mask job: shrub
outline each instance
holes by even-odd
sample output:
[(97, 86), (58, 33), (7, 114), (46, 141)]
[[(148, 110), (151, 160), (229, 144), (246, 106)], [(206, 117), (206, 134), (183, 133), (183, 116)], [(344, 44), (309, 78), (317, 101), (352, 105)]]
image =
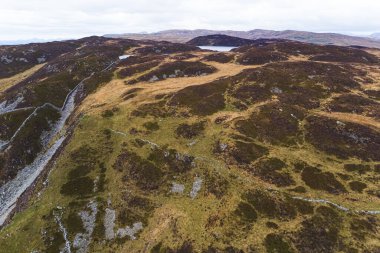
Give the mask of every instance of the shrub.
[(332, 193), (341, 193), (346, 192), (346, 190), (344, 186), (336, 179), (333, 173), (329, 172), (323, 172), (319, 169), (314, 167), (308, 166), (303, 169), (303, 170), (301, 175), (302, 179), (310, 188), (318, 190), (323, 190)]
[(276, 234), (268, 234), (265, 239), (264, 242), (265, 247), (268, 253), (290, 253), (295, 252), (291, 247), (287, 241), (280, 235)]
[(180, 124), (175, 131), (176, 135), (187, 139), (191, 139), (199, 135), (205, 128), (205, 121), (201, 121), (190, 125), (185, 123), (184, 124)]
[(159, 130), (160, 127), (159, 126), (157, 122), (146, 122), (142, 125), (148, 130), (151, 131), (155, 131)]
[(353, 181), (349, 183), (350, 188), (354, 191), (361, 193), (363, 192), (363, 191), (367, 186), (366, 184), (358, 181)]
[(239, 220), (243, 223), (248, 223), (248, 224), (256, 221), (257, 219), (257, 213), (255, 210), (249, 203), (245, 202), (240, 202), (237, 207), (235, 211), (235, 213), (239, 218)]

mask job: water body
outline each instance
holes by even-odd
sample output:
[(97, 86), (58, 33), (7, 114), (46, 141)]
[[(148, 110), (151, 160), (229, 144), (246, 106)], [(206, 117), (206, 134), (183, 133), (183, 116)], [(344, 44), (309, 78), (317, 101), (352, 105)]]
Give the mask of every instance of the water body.
[(221, 52), (227, 52), (235, 48), (237, 48), (237, 47), (221, 46), (197, 46), (200, 48), (204, 50), (209, 50)]
[(121, 55), (120, 57), (119, 55), (119, 60), (123, 60), (128, 58), (132, 55)]

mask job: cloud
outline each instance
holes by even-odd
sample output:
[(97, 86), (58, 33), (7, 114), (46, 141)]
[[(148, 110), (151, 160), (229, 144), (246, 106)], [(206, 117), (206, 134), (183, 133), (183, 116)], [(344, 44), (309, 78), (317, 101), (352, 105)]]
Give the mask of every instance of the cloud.
[(110, 33), (138, 32), (145, 31), (151, 32), (160, 30), (180, 28), (193, 29), (203, 28), (210, 29), (224, 29), (249, 30), (258, 28), (279, 30), (290, 29), (323, 32), (359, 33), (363, 34), (375, 32), (380, 26), (380, 20), (378, 12), (380, 8), (380, 0), (363, 0), (359, 1), (347, 0), (253, 0), (141, 0), (64, 0), (1, 0), (0, 19), (0, 40), (24, 39), (29, 38), (72, 38)]

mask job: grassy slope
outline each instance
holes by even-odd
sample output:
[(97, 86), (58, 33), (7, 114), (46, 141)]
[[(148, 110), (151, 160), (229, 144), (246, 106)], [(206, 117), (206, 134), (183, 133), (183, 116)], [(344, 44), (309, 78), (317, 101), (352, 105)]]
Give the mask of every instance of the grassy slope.
[[(118, 212), (126, 206), (125, 195), (143, 195), (152, 201), (156, 208), (150, 214), (147, 226), (139, 236), (137, 240), (124, 242), (106, 242), (99, 240), (92, 245), (93, 252), (139, 252), (144, 248), (150, 249), (159, 242), (174, 248), (180, 247), (185, 240), (193, 241), (194, 250), (199, 251), (206, 248), (211, 244), (216, 247), (230, 245), (245, 249), (252, 246), (260, 252), (265, 251), (263, 241), (267, 233), (277, 231), (266, 226), (268, 218), (263, 216), (250, 228), (243, 230), (237, 223), (233, 213), (243, 194), (249, 189), (273, 189), (285, 192), (294, 187), (280, 188), (262, 181), (235, 165), (227, 166), (225, 162), (213, 153), (213, 148), (216, 141), (222, 139), (228, 143), (232, 141), (228, 135), (235, 132), (232, 121), (225, 126), (213, 123), (217, 115), (229, 115), (233, 117), (246, 117), (249, 113), (237, 111), (232, 105), (227, 105), (226, 109), (214, 115), (201, 117), (193, 116), (189, 118), (171, 117), (166, 118), (142, 117), (132, 117), (131, 112), (139, 105), (147, 101), (154, 101), (154, 96), (161, 93), (172, 92), (189, 85), (202, 83), (226, 74), (222, 71), (205, 77), (183, 78), (162, 81), (154, 84), (144, 84), (138, 85), (145, 89), (134, 98), (125, 102), (121, 100), (120, 95), (130, 88), (123, 85), (120, 80), (113, 81), (88, 98), (80, 110), (84, 115), (80, 120), (72, 138), (62, 153), (49, 176), (49, 184), (39, 196), (34, 198), (28, 209), (16, 215), (12, 224), (0, 232), (0, 252), (28, 252), (38, 249), (43, 250), (45, 246), (42, 233), (50, 227), (54, 227), (54, 220), (47, 218), (54, 208), (58, 206), (64, 207), (64, 216), (70, 211), (69, 202), (87, 202), (93, 199), (98, 199), (99, 203), (111, 200), (113, 208)], [(145, 192), (129, 181), (127, 183), (122, 180), (124, 174), (113, 169), (113, 164), (125, 145), (142, 157), (147, 157), (151, 150), (148, 145), (141, 148), (132, 145), (136, 138), (143, 138), (163, 146), (167, 144), (179, 152), (202, 158), (195, 168), (174, 178), (167, 178), (163, 184), (157, 191)], [(107, 179), (104, 192), (96, 192), (83, 199), (73, 195), (65, 196), (60, 193), (61, 186), (68, 182), (68, 174), (76, 165), (70, 155), (84, 145), (88, 145), (95, 150), (97, 158), (105, 163)], [(291, 164), (301, 158), (313, 165), (320, 164), (326, 171), (342, 172), (342, 160), (316, 150), (310, 144), (304, 144), (290, 148), (261, 143), (269, 149), (270, 154), (287, 162), (290, 172)], [(335, 195), (307, 188), (307, 194), (292, 194), (315, 198), (324, 198), (353, 209), (379, 209), (380, 203), (378, 199), (367, 195), (350, 191), (349, 194)], [(197, 198), (193, 200), (188, 196), (194, 177), (198, 175), (205, 179), (206, 172), (219, 173), (221, 177), (229, 181), (228, 191), (223, 197), (217, 198), (212, 194), (206, 192), (204, 185)], [(174, 132), (180, 123), (198, 122), (202, 119), (207, 121), (206, 129), (192, 146), (187, 145), (193, 140), (178, 138)], [(304, 219), (311, 215), (299, 215), (290, 221), (274, 219), (280, 226), (280, 231), (296, 231)], [(183, 183), (186, 187), (183, 195), (169, 193), (171, 182)], [(224, 221), (223, 225), (212, 226), (206, 229), (210, 216), (217, 216)], [(160, 130), (149, 132), (143, 127), (143, 123), (157, 121)], [(345, 240), (350, 240), (349, 224), (345, 222), (341, 234)], [(99, 175), (99, 164), (95, 164), (88, 176), (93, 180)], [(118, 107), (113, 116), (108, 118), (100, 116), (106, 109), (110, 109)], [(371, 236), (365, 247), (380, 246), (380, 242)], [(103, 133), (106, 128), (126, 133), (126, 136), (111, 131), (110, 138)], [(297, 185), (304, 185), (299, 175), (293, 174)], [(136, 135), (129, 134), (130, 128), (136, 128), (141, 131)], [(352, 218), (347, 214), (339, 212), (347, 221)], [(343, 161), (353, 163), (362, 161), (353, 159)], [(370, 188), (376, 188), (376, 182), (369, 183)], [(244, 67), (240, 67), (230, 73), (237, 73)], [(97, 223), (101, 226), (102, 218), (98, 218)], [(117, 227), (122, 225), (117, 220)], [(42, 189), (42, 184), (37, 189)], [(218, 67), (222, 65), (213, 64)]]
[(6, 90), (7, 89), (20, 82), (33, 74), (43, 67), (46, 64), (39, 64), (25, 71), (8, 78), (6, 78), (0, 79), (0, 94)]

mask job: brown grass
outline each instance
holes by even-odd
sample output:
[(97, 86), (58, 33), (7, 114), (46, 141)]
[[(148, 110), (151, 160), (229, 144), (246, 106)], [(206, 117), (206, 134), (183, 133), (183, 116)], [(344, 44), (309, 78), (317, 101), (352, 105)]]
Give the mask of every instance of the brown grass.
[(0, 79), (0, 95), (6, 90), (16, 84), (24, 80), (36, 72), (44, 66), (46, 64), (39, 64), (25, 71), (8, 78)]
[(236, 75), (245, 69), (254, 67), (250, 66), (244, 66), (231, 63), (229, 64), (224, 64), (213, 62), (208, 62), (208, 64), (218, 69), (218, 71), (212, 74), (205, 76), (170, 78), (152, 83), (144, 82), (137, 83), (139, 84), (129, 86), (124, 84), (124, 81), (120, 80), (114, 80), (101, 88), (94, 94), (88, 97), (83, 103), (82, 110), (94, 109), (101, 104), (116, 105), (123, 103), (122, 100), (121, 95), (129, 90), (137, 87), (139, 88), (143, 88), (143, 90), (139, 92), (139, 96), (129, 100), (124, 103), (132, 103), (134, 106), (142, 103), (148, 103), (154, 100), (155, 95), (164, 94), (168, 94), (189, 86), (200, 85), (211, 82), (217, 79), (224, 77)]
[(349, 113), (331, 112), (315, 111), (314, 114), (323, 116), (331, 118), (338, 120), (364, 125), (374, 128), (376, 130), (380, 130), (380, 122), (372, 118), (360, 115), (353, 114)]

